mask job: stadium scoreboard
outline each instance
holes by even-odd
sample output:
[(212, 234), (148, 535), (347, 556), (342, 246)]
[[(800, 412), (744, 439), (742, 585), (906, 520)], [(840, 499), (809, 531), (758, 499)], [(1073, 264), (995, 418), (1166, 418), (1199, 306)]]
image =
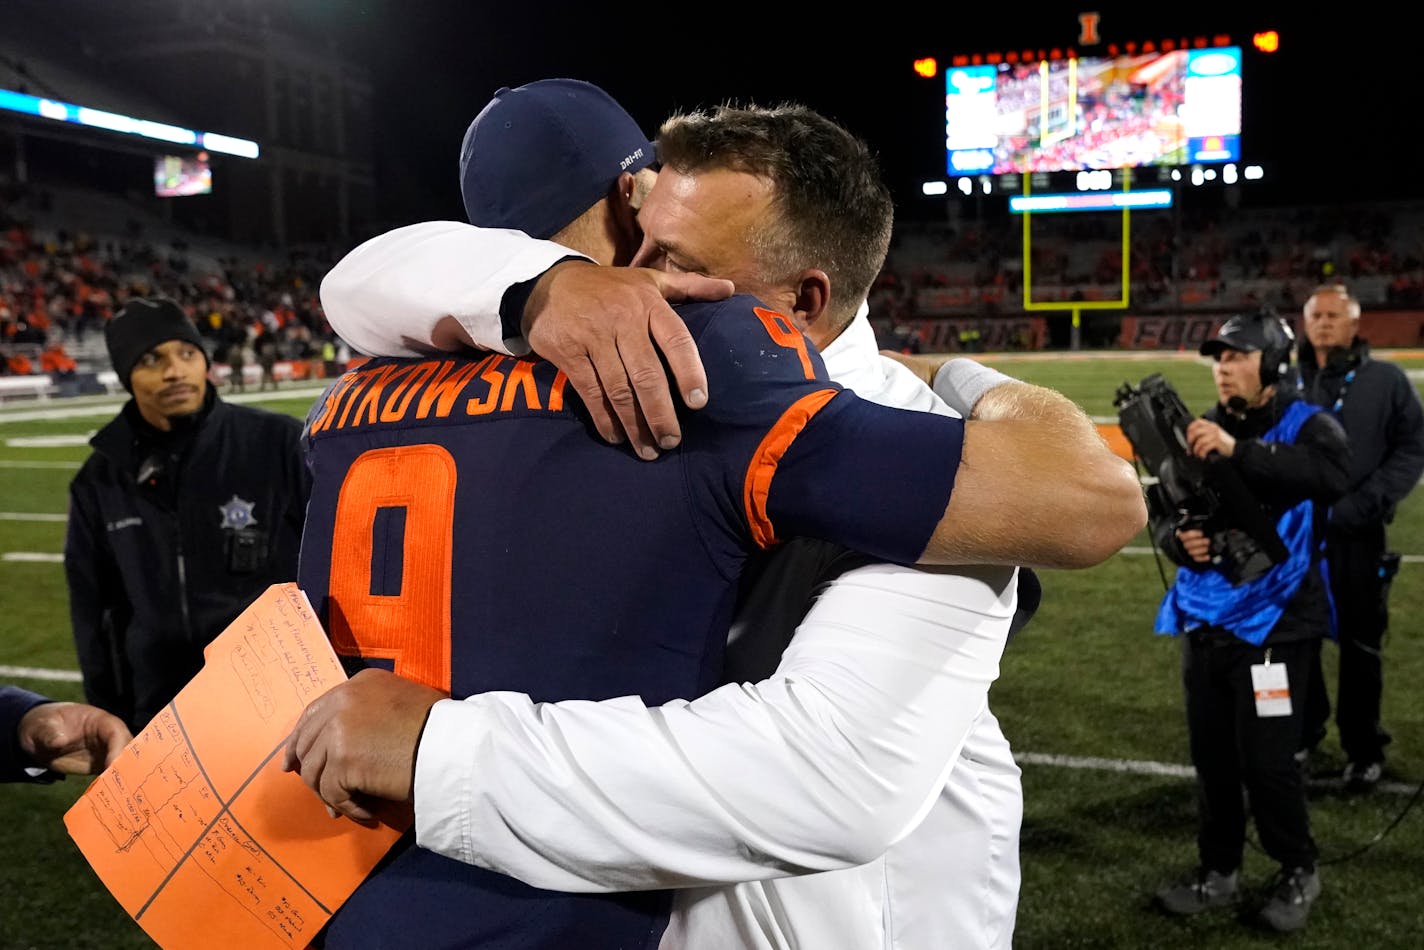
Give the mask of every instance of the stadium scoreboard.
[[(925, 182), (927, 196), (957, 190), (964, 194), (1124, 189), (1131, 185), (1229, 183), (1262, 176), (1259, 167), (1243, 165), (1243, 47), (1223, 32), (1123, 43), (1102, 41), (1098, 14), (1080, 14), (1078, 44), (952, 55), (941, 62), (928, 56), (913, 62), (917, 76), (943, 82), (944, 173), (949, 182)], [(1276, 33), (1259, 33), (1252, 38), (1256, 49), (1269, 54), (1279, 45)]]

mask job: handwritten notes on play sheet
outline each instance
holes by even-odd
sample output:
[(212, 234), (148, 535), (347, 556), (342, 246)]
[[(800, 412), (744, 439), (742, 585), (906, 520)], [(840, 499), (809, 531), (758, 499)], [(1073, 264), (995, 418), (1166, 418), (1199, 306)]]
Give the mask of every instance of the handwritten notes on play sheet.
[(273, 585), (205, 649), (205, 667), (92, 784), (64, 817), (70, 835), (116, 899), (164, 950), (305, 948), (405, 829), (382, 824), (371, 828), (329, 816), (324, 805), (296, 774), (281, 771), (285, 741), (305, 705), (346, 678), (304, 593), (292, 583)]

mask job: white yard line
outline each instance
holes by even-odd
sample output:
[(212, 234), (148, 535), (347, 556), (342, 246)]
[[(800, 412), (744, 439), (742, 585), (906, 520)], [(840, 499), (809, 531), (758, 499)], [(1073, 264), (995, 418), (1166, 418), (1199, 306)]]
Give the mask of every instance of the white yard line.
[(0, 665), (0, 679), (9, 680), (14, 678), (47, 681), (82, 682), (82, 677), (79, 671)]
[(33, 469), (78, 470), (82, 463), (77, 461), (63, 461), (49, 462), (14, 460), (0, 460), (0, 468), (25, 469)]
[(45, 448), (68, 447), (82, 447), (87, 445), (94, 434), (92, 430), (86, 433), (79, 433), (60, 435), (49, 435), (14, 437), (5, 440), (5, 446), (16, 448)]
[[(96, 417), (113, 417), (122, 407), (128, 398), (100, 398), (95, 401), (77, 402), (86, 397), (76, 397), (62, 406), (57, 406), (54, 401), (48, 401), (41, 406), (31, 403), (20, 409), (11, 408), (16, 404), (9, 403), (0, 408), (0, 423)], [(324, 391), (328, 381), (318, 385), (297, 385), (273, 391), (246, 393), (220, 394), (225, 401), (236, 403), (247, 403), (278, 399), (314, 399)]]

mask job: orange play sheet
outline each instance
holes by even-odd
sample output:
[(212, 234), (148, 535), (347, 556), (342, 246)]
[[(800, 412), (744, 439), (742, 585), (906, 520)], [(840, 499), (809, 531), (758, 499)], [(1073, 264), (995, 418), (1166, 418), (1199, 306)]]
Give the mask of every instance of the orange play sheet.
[(113, 896), (164, 950), (301, 948), (307, 945), (409, 824), (365, 826), (333, 817), (296, 774), (281, 771), (285, 740), (305, 705), (346, 678), (304, 593), (290, 583), (273, 585), (205, 649), (205, 667), (92, 784), (64, 817), (69, 833)]

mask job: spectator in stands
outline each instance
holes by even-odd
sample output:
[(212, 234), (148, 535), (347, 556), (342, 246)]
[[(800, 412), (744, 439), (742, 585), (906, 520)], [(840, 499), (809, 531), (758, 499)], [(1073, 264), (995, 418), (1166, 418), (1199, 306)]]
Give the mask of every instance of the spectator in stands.
[[(1380, 780), (1390, 734), (1381, 726), (1382, 644), (1388, 625), (1388, 594), (1400, 557), (1387, 551), (1386, 528), (1400, 503), (1424, 475), (1424, 412), (1413, 384), (1397, 365), (1372, 359), (1368, 342), (1358, 335), (1361, 304), (1342, 283), (1318, 286), (1303, 307), (1304, 337), (1298, 346), (1305, 398), (1335, 414), (1343, 424), (1352, 448), (1348, 493), (1333, 505), (1326, 540), (1326, 551), (1338, 625), (1339, 666), (1335, 716), (1341, 745), (1348, 761), (1343, 774), (1347, 789), (1366, 792)], [(1313, 665), (1301, 760), (1308, 760), (1310, 751), (1324, 738), (1330, 713), (1329, 697), (1318, 654)]]
[(270, 330), (265, 330), (257, 341), (257, 356), (261, 371), (261, 378), (258, 391), (265, 390), (270, 386), (275, 391), (278, 387), (275, 372), (275, 365), (278, 355), (278, 347), (275, 332)]
[(57, 382), (73, 379), (77, 371), (77, 363), (68, 353), (62, 344), (57, 342), (52, 342), (41, 354), (41, 370), (50, 375)]
[(233, 337), (226, 347), (226, 359), (230, 370), (228, 381), (230, 392), (245, 392), (244, 374), (247, 363), (247, 347), (245, 331)]
[(142, 728), (203, 665), (203, 648), (270, 584), (294, 580), (310, 482), (299, 445), (301, 423), (291, 416), (223, 402), (207, 379), (208, 358), (195, 325), (175, 302), (164, 299), (131, 299), (107, 325), (105, 335), (114, 370), (132, 396), (118, 416), (90, 440), (94, 450), (71, 484), (68, 529), (64, 553), (74, 637), (88, 701), (121, 717), (135, 732)]
[(0, 782), (49, 782), (64, 774), (94, 774), (107, 767), (131, 739), (131, 732), (118, 717), (87, 704), (52, 701), (43, 696), (12, 686), (0, 686)]
[(336, 345), (330, 338), (322, 341), (320, 348), (320, 355), (322, 366), (322, 375), (326, 378), (334, 378), (338, 373), (338, 367), (336, 359)]
[(59, 335), (84, 370), (88, 368), (82, 343), (91, 330), (98, 331), (124, 301), (134, 296), (147, 296), (158, 286), (197, 318), (199, 329), (210, 340), (223, 344), (230, 329), (245, 327), (269, 314), (289, 339), (301, 339), (303, 332), (322, 337), (331, 336), (314, 291), (329, 264), (325, 255), (293, 254), (284, 264), (254, 263), (238, 256), (215, 260), (194, 253), (180, 241), (147, 242), (138, 224), (126, 238), (99, 240), (87, 231), (27, 218), (39, 206), (32, 200), (28, 209), (0, 203), (0, 334), (6, 343), (26, 344), (25, 353), (34, 363), (45, 345)]

